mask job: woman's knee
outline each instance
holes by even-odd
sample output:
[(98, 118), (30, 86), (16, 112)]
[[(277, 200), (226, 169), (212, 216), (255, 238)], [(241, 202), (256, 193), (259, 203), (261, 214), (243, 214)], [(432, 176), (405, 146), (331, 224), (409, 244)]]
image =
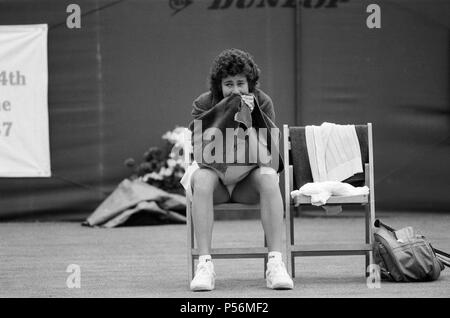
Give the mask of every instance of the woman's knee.
[(194, 192), (209, 193), (213, 193), (215, 188), (217, 185), (218, 181), (218, 177), (216, 173), (210, 169), (206, 169), (202, 168), (195, 171), (192, 177), (191, 184), (194, 191)]
[(266, 167), (262, 167), (257, 169), (253, 172), (254, 174), (254, 178), (256, 185), (256, 186), (260, 192), (264, 193), (265, 192), (272, 192), (278, 190), (279, 190), (279, 178), (277, 172), (272, 168)]

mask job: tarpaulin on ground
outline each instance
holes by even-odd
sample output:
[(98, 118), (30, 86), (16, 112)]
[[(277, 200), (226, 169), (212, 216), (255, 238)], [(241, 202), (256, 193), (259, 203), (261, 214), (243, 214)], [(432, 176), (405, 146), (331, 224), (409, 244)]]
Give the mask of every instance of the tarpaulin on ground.
[(125, 225), (131, 225), (135, 224), (144, 225), (174, 223), (186, 223), (186, 200), (185, 196), (164, 191), (138, 179), (130, 180), (125, 178), (118, 186), (94, 211), (82, 225), (110, 228)]

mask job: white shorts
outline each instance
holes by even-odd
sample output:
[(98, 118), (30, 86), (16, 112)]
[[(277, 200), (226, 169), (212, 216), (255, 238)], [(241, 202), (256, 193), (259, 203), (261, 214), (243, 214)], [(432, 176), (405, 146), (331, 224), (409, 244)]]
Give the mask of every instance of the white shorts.
[(223, 180), (221, 177), (221, 179), (223, 183), (227, 188), (230, 195), (230, 197), (237, 183), (244, 179), (251, 171), (257, 167), (257, 166), (253, 165), (249, 165), (251, 166), (229, 166), (226, 171)]
[[(225, 186), (226, 186), (229, 193), (230, 197), (237, 183), (244, 179), (256, 166), (254, 164), (249, 166), (229, 166), (226, 171), (224, 178), (220, 178)], [(186, 170), (180, 182), (183, 186), (185, 190), (189, 192), (192, 197), (191, 178), (194, 172), (200, 168), (195, 160), (193, 162)], [(277, 174), (279, 183), (279, 176), (273, 168), (269, 167), (260, 167), (261, 173), (268, 174)]]

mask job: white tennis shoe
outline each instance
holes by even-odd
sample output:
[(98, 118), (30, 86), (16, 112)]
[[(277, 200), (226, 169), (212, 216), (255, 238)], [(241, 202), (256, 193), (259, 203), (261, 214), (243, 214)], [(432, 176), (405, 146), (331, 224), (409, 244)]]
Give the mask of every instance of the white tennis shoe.
[(209, 260), (205, 262), (199, 262), (197, 266), (196, 273), (193, 279), (190, 284), (190, 289), (193, 291), (212, 291), (215, 287), (215, 277), (216, 275), (214, 271), (214, 267), (213, 262)]
[(281, 261), (272, 261), (272, 260), (267, 263), (266, 279), (267, 287), (273, 289), (293, 289), (294, 285), (293, 281), (286, 269), (285, 264)]

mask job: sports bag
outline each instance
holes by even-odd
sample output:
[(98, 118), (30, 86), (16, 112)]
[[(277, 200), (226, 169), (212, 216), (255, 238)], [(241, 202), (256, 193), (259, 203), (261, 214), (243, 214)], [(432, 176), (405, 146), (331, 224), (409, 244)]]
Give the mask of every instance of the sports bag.
[(408, 282), (431, 281), (438, 279), (441, 272), (445, 267), (450, 265), (450, 255), (442, 251), (433, 248), (423, 235), (416, 234), (412, 227), (406, 227), (399, 230), (395, 230), (376, 219), (375, 223), (374, 240), (374, 263), (379, 266), (381, 279), (398, 282)]

